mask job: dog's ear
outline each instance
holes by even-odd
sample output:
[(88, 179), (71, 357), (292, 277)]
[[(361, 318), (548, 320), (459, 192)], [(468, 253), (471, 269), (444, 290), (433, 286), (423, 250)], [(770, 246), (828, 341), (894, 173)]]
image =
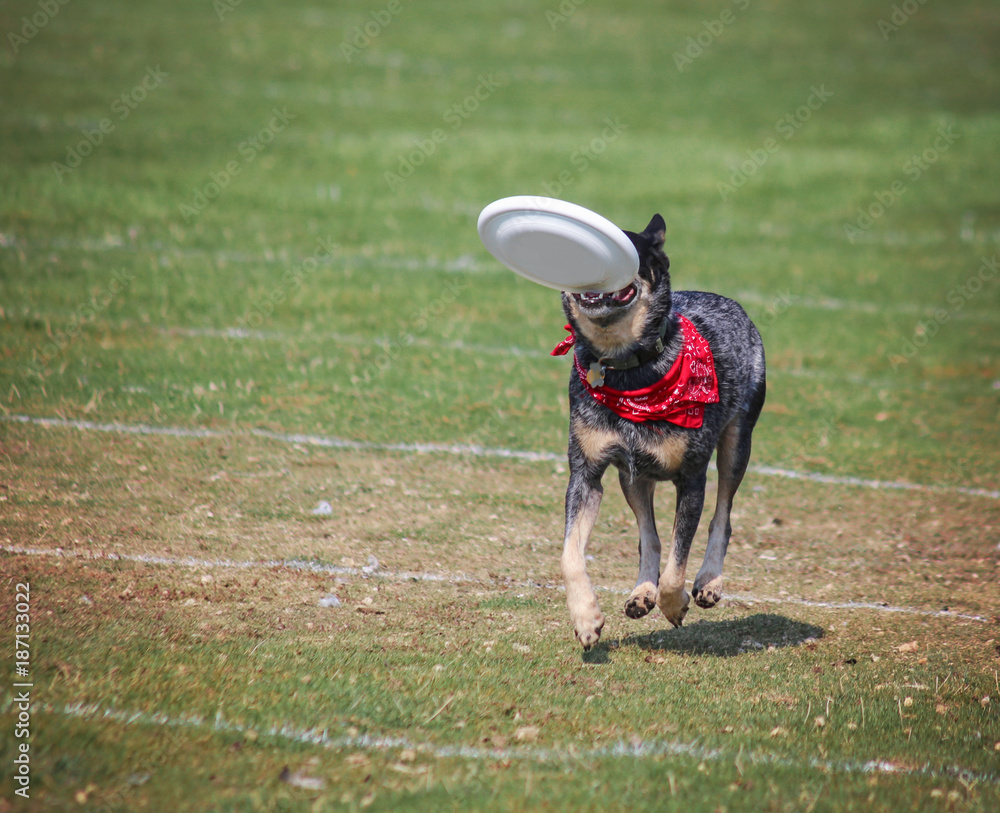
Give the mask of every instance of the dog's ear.
[(649, 267), (656, 266), (665, 272), (669, 267), (669, 260), (663, 251), (666, 225), (664, 220), (660, 214), (655, 214), (646, 228), (641, 234), (625, 231), (638, 252), (640, 261), (640, 275), (649, 275)]
[(624, 232), (635, 246), (641, 257), (645, 251), (662, 249), (665, 238), (665, 222), (660, 214), (655, 214), (643, 232), (639, 234), (628, 231)]
[(654, 215), (644, 231), (643, 234), (654, 248), (662, 248), (664, 244), (666, 227), (665, 222), (661, 215), (658, 213)]

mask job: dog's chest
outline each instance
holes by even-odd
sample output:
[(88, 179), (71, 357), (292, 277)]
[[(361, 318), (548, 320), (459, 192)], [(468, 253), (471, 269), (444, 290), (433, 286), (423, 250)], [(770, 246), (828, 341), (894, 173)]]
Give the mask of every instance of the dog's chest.
[(589, 464), (599, 466), (611, 462), (620, 469), (632, 471), (656, 479), (669, 479), (681, 469), (688, 451), (689, 441), (687, 432), (647, 424), (625, 427), (623, 431), (590, 425), (582, 420), (574, 420), (572, 426), (572, 432), (578, 449)]
[(662, 433), (653, 431), (637, 433), (626, 448), (631, 460), (631, 466), (643, 474), (659, 478), (668, 478), (680, 470), (688, 450), (688, 440), (687, 433), (668, 431)]

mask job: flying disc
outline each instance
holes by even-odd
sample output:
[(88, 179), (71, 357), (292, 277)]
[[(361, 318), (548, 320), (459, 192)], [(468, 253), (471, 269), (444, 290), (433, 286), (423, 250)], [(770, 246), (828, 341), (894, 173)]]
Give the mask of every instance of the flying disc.
[(512, 271), (543, 286), (573, 293), (610, 293), (626, 287), (633, 281), (638, 271), (639, 259), (636, 249), (626, 234), (609, 220), (581, 206), (557, 199), (534, 196), (513, 196), (494, 201), (483, 209), (478, 220), (478, 232), (483, 243), (493, 256)]

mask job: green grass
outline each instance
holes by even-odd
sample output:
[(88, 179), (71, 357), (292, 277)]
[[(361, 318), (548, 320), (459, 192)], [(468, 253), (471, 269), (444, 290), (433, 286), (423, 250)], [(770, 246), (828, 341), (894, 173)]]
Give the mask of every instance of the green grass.
[[(995, 715), (977, 701), (994, 689), (975, 664), (982, 626), (891, 618), (875, 630), (867, 618), (851, 618), (828, 629), (775, 614), (729, 611), (676, 632), (652, 631), (611, 640), (583, 659), (566, 645), (553, 645), (550, 619), (563, 611), (557, 593), (543, 590), (531, 598), (484, 592), (482, 586), (430, 588), (425, 584), (356, 583), (340, 589), (346, 604), (375, 589), (383, 616), (339, 612), (319, 624), (287, 572), (258, 573), (225, 575), (221, 584), (176, 575), (180, 590), (157, 568), (128, 565), (83, 568), (72, 591), (90, 601), (55, 603), (43, 586), (34, 611), (45, 618), (42, 647), (71, 658), (40, 667), (35, 680), (46, 707), (38, 712), (38, 762), (46, 767), (36, 790), (54, 800), (74, 791), (102, 799), (118, 791), (180, 809), (205, 809), (209, 803), (192, 799), (192, 784), (211, 794), (212, 809), (272, 809), (281, 799), (334, 805), (345, 797), (352, 808), (371, 795), (380, 810), (411, 804), (477, 807), (502, 803), (596, 809), (600, 798), (692, 800), (711, 777), (710, 805), (788, 804), (807, 791), (831, 810), (851, 802), (927, 804), (932, 790), (954, 788), (965, 809), (986, 809), (995, 792), (994, 758), (982, 744), (995, 730)], [(323, 794), (305, 793), (277, 781), (285, 763), (325, 782)], [(898, 652), (895, 643), (916, 636), (936, 637), (947, 628), (947, 650), (918, 655)], [(888, 755), (908, 779), (862, 771), (860, 766)], [(52, 570), (29, 562), (20, 568), (34, 585), (46, 585)], [(600, 783), (583, 795), (577, 775), (582, 767)], [(190, 632), (198, 604), (213, 607)], [(927, 759), (928, 736), (946, 747)], [(86, 758), (66, 742), (87, 743)], [(947, 778), (955, 764), (972, 773)], [(100, 719), (105, 709), (119, 710), (110, 722)], [(946, 776), (920, 776), (921, 768)]]
[[(0, 411), (12, 415), (215, 431), (204, 438), (107, 434), (0, 421), (0, 538), (5, 546), (167, 558), (167, 564), (2, 554), (3, 578), (36, 587), (35, 798), (13, 808), (214, 809), (555, 809), (992, 810), (998, 805), (995, 623), (776, 603), (770, 599), (889, 604), (991, 617), (997, 608), (998, 501), (953, 490), (999, 488), (1000, 284), (990, 264), (1000, 251), (998, 9), (974, 2), (927, 3), (884, 37), (893, 4), (758, 2), (581, 4), (562, 21), (545, 15), (560, 5), (406, 2), (349, 61), (342, 46), (390, 4), (337, 8), (273, 2), (240, 3), (221, 18), (209, 1), (67, 3), (25, 42), (9, 40), (40, 7), (17, 0), (0, 11)], [(582, 659), (570, 638), (557, 585), (564, 465), (296, 446), (250, 434), (257, 429), (338, 437), (370, 444), (460, 444), (557, 453), (566, 447), (566, 360), (548, 357), (565, 323), (557, 295), (503, 270), (479, 243), (474, 222), (484, 204), (506, 195), (555, 191), (632, 229), (663, 213), (674, 288), (712, 290), (741, 300), (763, 332), (770, 387), (752, 462), (796, 471), (943, 486), (945, 491), (885, 492), (751, 475), (737, 505), (727, 571), (732, 601), (676, 631), (620, 619), (618, 592), (633, 578), (635, 525), (610, 480), (589, 564), (609, 617), (603, 648)], [(303, 560), (346, 570), (199, 569), (183, 560)], [(105, 118), (113, 125), (72, 171), (56, 170)], [(314, 791), (278, 779), (285, 765), (324, 782)], [(462, 574), (468, 581), (407, 581), (400, 573)], [(677, 70), (689, 37), (702, 39), (703, 53)], [(319, 744), (280, 734), (328, 728)], [(342, 610), (318, 613), (319, 597), (339, 595)], [(334, 504), (332, 519), (309, 513), (322, 498)], [(861, 770), (881, 759), (905, 772)], [(383, 575), (359, 574), (373, 554)]]

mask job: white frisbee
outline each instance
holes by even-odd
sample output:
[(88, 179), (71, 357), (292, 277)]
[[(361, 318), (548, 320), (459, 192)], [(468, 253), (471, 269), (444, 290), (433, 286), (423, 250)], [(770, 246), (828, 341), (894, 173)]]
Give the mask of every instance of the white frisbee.
[(608, 293), (620, 290), (632, 282), (638, 272), (639, 258), (636, 249), (626, 234), (609, 220), (581, 206), (553, 198), (534, 196), (513, 196), (494, 201), (483, 209), (478, 220), (478, 232), (483, 243), (493, 256), (509, 269), (535, 282), (553, 289), (575, 293), (599, 292)]

